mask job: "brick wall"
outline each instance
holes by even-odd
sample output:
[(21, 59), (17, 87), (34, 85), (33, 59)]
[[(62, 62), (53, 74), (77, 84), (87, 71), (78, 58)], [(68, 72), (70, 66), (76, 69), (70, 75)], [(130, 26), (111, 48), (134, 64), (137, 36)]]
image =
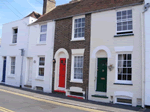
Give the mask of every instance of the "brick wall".
[[(61, 20), (56, 21), (55, 35), (54, 46), (54, 56), (58, 49), (63, 48), (67, 50), (69, 54), (69, 56), (67, 68), (67, 88), (65, 89), (69, 89), (71, 86), (82, 87), (84, 92), (88, 86), (89, 72), (89, 64), (90, 48), (90, 38), (91, 22), (91, 16), (89, 13), (85, 18), (85, 40), (83, 41), (69, 41), (71, 40), (72, 32), (72, 18), (69, 18)], [(71, 49), (83, 49), (83, 48), (85, 49), (84, 56), (84, 60), (83, 77), (83, 83), (74, 83), (70, 82), (71, 76), (71, 55), (72, 57)], [(53, 91), (54, 89), (54, 76), (55, 64), (53, 64)]]

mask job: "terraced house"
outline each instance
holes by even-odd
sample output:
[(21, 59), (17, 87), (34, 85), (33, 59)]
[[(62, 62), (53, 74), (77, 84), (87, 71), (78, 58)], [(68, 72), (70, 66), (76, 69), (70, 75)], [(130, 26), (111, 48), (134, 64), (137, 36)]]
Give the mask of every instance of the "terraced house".
[[(39, 90), (50, 93), (59, 93), (71, 97), (81, 99), (86, 99), (99, 102), (115, 103), (136, 106), (141, 106), (150, 105), (149, 94), (149, 31), (149, 0), (72, 0), (67, 4), (55, 6), (56, 2), (55, 0), (44, 0), (43, 11), (43, 15), (36, 21), (28, 26), (30, 32), (27, 46), (27, 53), (25, 57), (25, 62), (23, 76), (24, 77), (23, 82), (23, 87)], [(1, 77), (4, 72), (6, 55), (2, 54), (1, 61), (4, 67), (1, 66)], [(8, 59), (12, 57), (12, 65), (9, 60), (7, 64), (13, 66), (10, 68), (14, 68), (14, 56), (7, 56)], [(4, 45), (2, 37), (2, 48)]]

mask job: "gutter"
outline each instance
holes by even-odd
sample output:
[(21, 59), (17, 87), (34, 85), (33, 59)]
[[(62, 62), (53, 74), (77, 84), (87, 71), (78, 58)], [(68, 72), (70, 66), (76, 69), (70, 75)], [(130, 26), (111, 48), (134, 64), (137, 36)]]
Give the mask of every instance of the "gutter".
[(148, 12), (149, 6), (150, 8), (150, 3), (148, 3), (144, 5), (144, 10), (141, 14), (141, 24), (142, 38), (142, 106), (144, 109), (145, 105), (145, 22), (144, 19), (145, 21), (144, 17), (146, 17), (144, 15), (147, 10)]

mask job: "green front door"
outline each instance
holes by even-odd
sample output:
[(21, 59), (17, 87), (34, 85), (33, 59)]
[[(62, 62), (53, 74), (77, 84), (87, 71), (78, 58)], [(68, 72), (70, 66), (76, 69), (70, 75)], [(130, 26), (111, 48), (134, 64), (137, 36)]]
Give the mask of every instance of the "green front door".
[(97, 63), (98, 61), (97, 66), (97, 86), (96, 91), (102, 92), (106, 92), (107, 90), (107, 58), (98, 58)]

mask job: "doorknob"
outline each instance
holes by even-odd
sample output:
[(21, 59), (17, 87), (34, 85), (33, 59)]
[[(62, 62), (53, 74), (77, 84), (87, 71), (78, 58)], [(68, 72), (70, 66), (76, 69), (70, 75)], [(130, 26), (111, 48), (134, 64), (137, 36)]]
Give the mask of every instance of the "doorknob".
[(104, 70), (101, 71), (104, 72)]
[(106, 79), (102, 77), (101, 80), (105, 80)]

